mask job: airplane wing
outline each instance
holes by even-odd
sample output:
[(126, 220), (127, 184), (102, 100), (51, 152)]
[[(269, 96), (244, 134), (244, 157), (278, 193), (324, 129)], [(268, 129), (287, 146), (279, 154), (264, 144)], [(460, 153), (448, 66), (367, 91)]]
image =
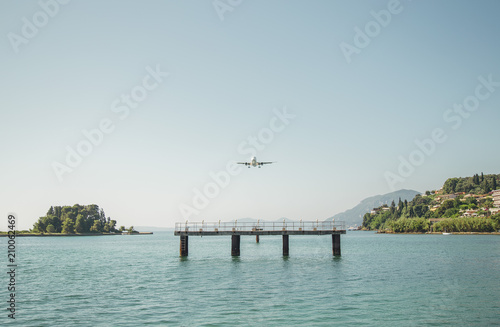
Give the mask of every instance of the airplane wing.
[(252, 163), (244, 162), (237, 162), (237, 164), (251, 165), (250, 164)]
[(276, 163), (274, 162), (259, 162), (258, 165), (262, 165)]

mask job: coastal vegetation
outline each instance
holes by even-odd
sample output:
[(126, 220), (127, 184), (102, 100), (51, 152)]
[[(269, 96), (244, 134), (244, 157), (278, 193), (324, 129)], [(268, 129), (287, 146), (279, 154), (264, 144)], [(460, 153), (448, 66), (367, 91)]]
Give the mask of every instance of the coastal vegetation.
[(495, 207), (492, 191), (497, 189), (500, 179), (500, 175), (485, 175), (481, 173), (471, 177), (461, 178), (451, 178), (446, 181), (441, 189), (437, 191), (427, 191), (424, 195), (417, 194), (412, 201), (399, 201), (397, 205), (394, 201), (389, 205), (383, 205), (364, 215), (362, 227), (368, 230), (377, 230), (400, 233), (421, 233), (433, 231), (438, 232), (492, 232), (500, 230), (500, 209)]
[(451, 194), (456, 193), (463, 192), (471, 194), (486, 194), (492, 191), (497, 189), (499, 183), (499, 179), (500, 175), (490, 174), (492, 175), (485, 175), (484, 176), (482, 172), (481, 175), (477, 174), (471, 177), (459, 178), (449, 178), (444, 184), (442, 189), (445, 194)]
[[(33, 226), (32, 233), (48, 233), (52, 234), (57, 233), (67, 234), (106, 233), (114, 233), (120, 231), (116, 229), (116, 220), (112, 220), (110, 217), (106, 217), (104, 210), (97, 205), (93, 204), (89, 205), (82, 205), (76, 204), (73, 206), (51, 206), (45, 216), (39, 218), (37, 222)], [(131, 231), (133, 231), (133, 227), (130, 227)], [(122, 226), (124, 231), (125, 226)]]

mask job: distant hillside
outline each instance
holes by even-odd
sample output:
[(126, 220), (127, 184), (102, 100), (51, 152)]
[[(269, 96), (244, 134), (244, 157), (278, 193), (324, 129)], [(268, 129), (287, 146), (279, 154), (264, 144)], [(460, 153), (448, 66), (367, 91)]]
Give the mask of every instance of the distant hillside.
[(356, 223), (359, 227), (362, 224), (364, 215), (369, 212), (374, 208), (376, 208), (384, 204), (389, 204), (393, 201), (398, 202), (400, 197), (403, 202), (404, 200), (411, 201), (416, 195), (421, 193), (413, 190), (406, 190), (404, 189), (383, 195), (378, 195), (367, 198), (361, 201), (358, 205), (353, 208), (341, 213), (337, 214), (333, 217), (326, 219), (330, 220), (334, 217), (336, 220), (345, 221), (347, 226), (355, 225)]
[(500, 191), (493, 191), (500, 183), (498, 174), (486, 175), (475, 174), (471, 177), (448, 178), (441, 190), (435, 191), (426, 191), (424, 195), (417, 195), (412, 201), (396, 202), (388, 206), (379, 207), (363, 216), (363, 228), (371, 230), (380, 230), (386, 232), (404, 233), (449, 232), (475, 232), (488, 233), (500, 230), (500, 203), (499, 199)]
[(134, 226), (134, 229), (141, 232), (156, 232), (171, 231), (174, 229), (172, 228), (165, 227), (147, 226)]

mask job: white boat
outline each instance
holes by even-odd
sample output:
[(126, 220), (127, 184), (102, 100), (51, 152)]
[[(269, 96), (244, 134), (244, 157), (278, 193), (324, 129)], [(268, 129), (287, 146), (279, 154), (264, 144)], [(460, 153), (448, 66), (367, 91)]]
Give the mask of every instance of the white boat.
[(452, 235), (452, 233), (444, 232), (443, 231), (442, 235)]

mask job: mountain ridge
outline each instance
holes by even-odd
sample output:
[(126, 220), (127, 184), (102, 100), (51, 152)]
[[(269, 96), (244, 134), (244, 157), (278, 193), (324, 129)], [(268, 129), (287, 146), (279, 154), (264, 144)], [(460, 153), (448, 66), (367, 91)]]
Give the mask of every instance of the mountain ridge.
[(402, 189), (400, 190), (380, 195), (371, 196), (362, 200), (359, 204), (354, 207), (343, 212), (337, 214), (329, 218), (324, 221), (333, 219), (343, 221), (345, 220), (346, 226), (356, 225), (361, 226), (363, 219), (364, 214), (371, 211), (374, 208), (376, 208), (384, 204), (389, 204), (393, 201), (398, 202), (400, 197), (402, 201), (406, 200), (410, 201), (418, 194), (422, 193), (414, 190)]

